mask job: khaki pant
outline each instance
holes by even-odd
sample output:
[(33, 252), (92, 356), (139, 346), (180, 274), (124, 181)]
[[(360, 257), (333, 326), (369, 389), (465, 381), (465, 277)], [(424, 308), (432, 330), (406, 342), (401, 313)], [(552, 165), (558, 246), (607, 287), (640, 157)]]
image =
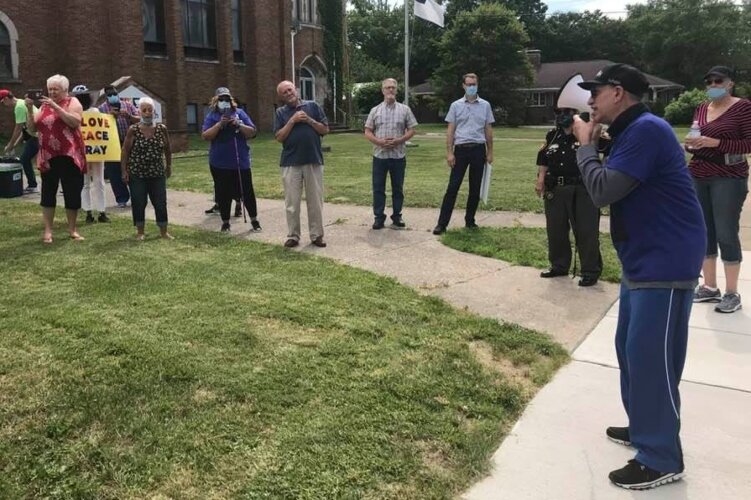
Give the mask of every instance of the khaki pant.
[(285, 196), (285, 206), (288, 229), (288, 239), (300, 240), (300, 204), (304, 186), (306, 200), (309, 232), (311, 242), (324, 235), (322, 214), (323, 202), (323, 165), (311, 164), (306, 165), (281, 167)]

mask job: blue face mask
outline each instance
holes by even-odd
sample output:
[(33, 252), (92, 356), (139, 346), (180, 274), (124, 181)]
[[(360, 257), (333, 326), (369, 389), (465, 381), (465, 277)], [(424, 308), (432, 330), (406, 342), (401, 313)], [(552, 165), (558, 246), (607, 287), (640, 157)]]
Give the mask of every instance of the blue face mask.
[(470, 85), (466, 87), (465, 91), (466, 95), (472, 97), (477, 95), (478, 90), (478, 86), (476, 85)]
[(226, 101), (218, 101), (217, 104), (217, 108), (221, 111), (225, 111), (231, 108), (231, 103)]
[(723, 87), (713, 87), (708, 89), (707, 90), (707, 95), (710, 100), (716, 100), (721, 98), (728, 94), (727, 88)]
[(142, 115), (140, 118), (141, 123), (145, 125), (152, 125), (153, 123), (153, 116), (151, 116), (147, 117)]
[(114, 104), (118, 104), (120, 101), (120, 99), (118, 95), (109, 95), (111, 96), (107, 96), (107, 99), (108, 103), (114, 105)]

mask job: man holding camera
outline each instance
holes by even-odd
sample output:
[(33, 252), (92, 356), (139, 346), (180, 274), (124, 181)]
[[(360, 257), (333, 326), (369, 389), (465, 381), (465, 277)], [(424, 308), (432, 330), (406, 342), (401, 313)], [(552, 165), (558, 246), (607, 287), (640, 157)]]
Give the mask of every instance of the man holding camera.
[[(24, 140), (24, 147), (20, 157), (20, 161), (27, 179), (27, 186), (23, 192), (27, 194), (38, 192), (38, 187), (33, 165), (32, 161), (37, 154), (39, 149), (39, 145), (36, 132), (29, 132), (26, 127), (27, 115), (27, 108), (24, 101), (15, 97), (9, 90), (3, 89), (0, 92), (0, 103), (5, 105), (14, 109), (14, 116), (15, 126), (10, 139), (4, 150), (4, 154), (8, 154), (13, 152), (20, 141)], [(36, 113), (38, 110), (35, 105), (32, 110)]]
[[(586, 122), (575, 116), (574, 132), (580, 143), (577, 158), (583, 182), (598, 207), (610, 205), (612, 240), (622, 265), (622, 281), (615, 343), (621, 378), (621, 397), (628, 419), (627, 427), (609, 427), (606, 431), (607, 438), (636, 448), (636, 456), (622, 468), (611, 472), (609, 478), (615, 485), (630, 489), (648, 489), (675, 481), (683, 477), (684, 467), (680, 438), (680, 399), (678, 390), (686, 355), (689, 314), (706, 247), (706, 232), (703, 217), (681, 147), (671, 127), (663, 120), (653, 115), (640, 100), (650, 87), (646, 77), (635, 68), (620, 63), (604, 67), (592, 80), (578, 83), (591, 93), (592, 122)], [(606, 163), (601, 163), (597, 150), (601, 124), (607, 124), (612, 143)]]
[[(115, 87), (111, 85), (106, 85), (104, 89), (106, 100), (99, 108), (100, 112), (111, 114), (115, 117), (121, 148), (125, 139), (128, 129), (131, 125), (140, 121), (140, 116), (138, 110), (131, 102), (121, 100)], [(105, 172), (110, 182), (111, 187), (117, 203), (118, 207), (125, 208), (130, 197), (129, 186), (122, 181), (120, 162), (105, 162)]]

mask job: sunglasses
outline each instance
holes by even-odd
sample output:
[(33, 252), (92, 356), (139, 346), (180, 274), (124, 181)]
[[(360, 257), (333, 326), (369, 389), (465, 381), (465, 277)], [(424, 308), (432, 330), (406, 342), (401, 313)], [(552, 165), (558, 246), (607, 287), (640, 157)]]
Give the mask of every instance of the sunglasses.
[(218, 101), (225, 102), (231, 102), (231, 98), (229, 97), (220, 97), (219, 96)]
[(714, 78), (706, 79), (705, 82), (706, 85), (717, 84), (717, 85), (721, 84), (725, 82), (725, 78), (721, 78), (717, 77), (719, 78)]

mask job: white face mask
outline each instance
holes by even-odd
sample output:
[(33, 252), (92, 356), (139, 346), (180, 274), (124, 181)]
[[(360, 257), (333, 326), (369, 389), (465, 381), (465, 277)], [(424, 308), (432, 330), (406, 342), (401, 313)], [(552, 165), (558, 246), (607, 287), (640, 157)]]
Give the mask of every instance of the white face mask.
[(231, 108), (231, 103), (226, 101), (220, 101), (217, 103), (217, 107), (220, 111), (224, 111), (227, 110)]

